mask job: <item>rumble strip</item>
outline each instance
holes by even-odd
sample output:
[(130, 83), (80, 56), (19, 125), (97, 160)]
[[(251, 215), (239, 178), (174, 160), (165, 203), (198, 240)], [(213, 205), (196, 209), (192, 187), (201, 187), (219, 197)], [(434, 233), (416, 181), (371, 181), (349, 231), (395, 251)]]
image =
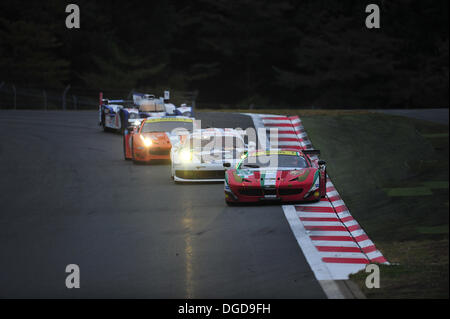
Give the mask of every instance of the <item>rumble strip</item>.
[[(384, 257), (350, 213), (330, 179), (328, 177), (327, 186), (327, 196), (317, 203), (312, 204), (284, 205), (283, 210), (297, 241), (314, 273), (329, 298), (344, 298), (334, 281), (348, 279), (350, 274), (355, 273), (363, 269), (370, 263), (388, 263)], [(312, 144), (308, 137), (299, 117), (290, 117), (273, 115), (245, 114), (252, 117), (256, 129), (269, 129), (274, 128), (278, 129), (278, 148), (288, 148), (297, 150), (306, 149), (312, 149)], [(318, 162), (318, 157), (312, 157), (313, 161)], [(269, 140), (267, 136), (265, 141), (268, 145)]]

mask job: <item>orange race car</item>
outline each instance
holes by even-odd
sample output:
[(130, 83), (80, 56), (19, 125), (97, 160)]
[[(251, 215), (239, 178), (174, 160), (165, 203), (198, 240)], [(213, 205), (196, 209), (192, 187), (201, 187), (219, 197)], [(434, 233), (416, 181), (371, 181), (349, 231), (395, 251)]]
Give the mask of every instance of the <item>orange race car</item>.
[(133, 162), (150, 162), (154, 160), (170, 160), (170, 154), (172, 146), (184, 140), (188, 134), (193, 131), (194, 119), (192, 118), (178, 116), (176, 117), (170, 117), (152, 118), (146, 119), (141, 122), (137, 122), (137, 126), (129, 127), (124, 134), (124, 156), (126, 160), (133, 160)]

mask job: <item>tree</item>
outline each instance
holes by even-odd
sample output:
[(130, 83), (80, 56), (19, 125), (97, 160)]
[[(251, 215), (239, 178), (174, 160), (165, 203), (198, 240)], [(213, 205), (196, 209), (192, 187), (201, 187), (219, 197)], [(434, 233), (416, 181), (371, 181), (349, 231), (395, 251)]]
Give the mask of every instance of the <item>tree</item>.
[(61, 47), (61, 43), (45, 25), (38, 24), (32, 21), (12, 21), (4, 18), (0, 18), (0, 57), (0, 73), (4, 76), (6, 80), (22, 85), (34, 85), (38, 84), (42, 87), (49, 86), (61, 86), (64, 81), (68, 78), (70, 62), (57, 56), (57, 50)]
[(97, 55), (92, 56), (93, 65), (91, 65), (91, 70), (95, 70), (93, 72), (81, 75), (82, 78), (89, 87), (101, 89), (105, 88), (122, 90), (125, 88), (133, 88), (142, 85), (142, 81), (161, 72), (165, 66), (164, 64), (156, 64), (152, 66), (148, 66), (150, 61), (142, 57), (130, 55), (113, 43), (104, 49), (106, 49), (107, 54), (103, 56)]

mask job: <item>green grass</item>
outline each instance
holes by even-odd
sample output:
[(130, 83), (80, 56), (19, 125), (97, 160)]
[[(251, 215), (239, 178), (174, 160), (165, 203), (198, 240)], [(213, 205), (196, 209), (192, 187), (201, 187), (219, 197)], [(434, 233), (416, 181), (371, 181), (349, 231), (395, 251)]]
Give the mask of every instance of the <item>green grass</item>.
[(441, 137), (447, 138), (449, 137), (448, 133), (437, 133), (435, 134), (423, 134), (424, 137), (429, 138), (443, 138)]
[(447, 224), (443, 225), (430, 227), (417, 227), (417, 231), (422, 234), (448, 234), (449, 232), (449, 225)]
[(322, 151), (321, 157), (327, 161), (329, 174), (351, 212), (392, 265), (381, 265), (381, 289), (366, 289), (365, 280), (367, 274), (363, 271), (350, 277), (356, 281), (368, 298), (449, 298), (449, 248), (448, 243), (449, 197), (448, 188), (449, 166), (448, 152), (449, 148), (448, 126), (397, 116), (374, 113), (364, 110), (286, 110), (266, 109), (262, 110), (230, 110), (231, 112), (299, 115), (313, 143), (314, 147)]
[(448, 189), (449, 187), (449, 182), (447, 181), (434, 181), (430, 182), (424, 182), (423, 185), (431, 189)]
[(385, 189), (386, 192), (388, 196), (395, 197), (407, 197), (422, 196), (426, 196), (433, 195), (432, 190), (426, 187), (411, 187), (409, 188), (389, 188)]
[(199, 109), (199, 112), (217, 112), (240, 113), (251, 113), (264, 114), (287, 115), (298, 115), (302, 117), (304, 116), (317, 115), (331, 115), (354, 114), (367, 114), (371, 112), (364, 110), (354, 110), (356, 109), (348, 110), (342, 110), (338, 109), (334, 110), (310, 109), (292, 110), (294, 109), (255, 109), (251, 110), (247, 109), (208, 109)]
[(386, 242), (386, 246), (383, 246), (383, 253), (391, 257), (391, 261), (401, 263), (397, 265), (380, 265), (380, 289), (369, 289), (365, 287), (366, 273), (362, 272), (351, 276), (352, 280), (358, 283), (362, 290), (368, 298), (387, 298), (391, 299), (408, 298), (448, 298), (448, 240), (444, 239), (440, 240), (423, 240), (399, 242)]
[(352, 276), (369, 298), (448, 298), (448, 218), (448, 181), (449, 171), (448, 148), (448, 127), (413, 119), (366, 112), (345, 112), (333, 111), (302, 114), (302, 121), (313, 143), (314, 147), (321, 150), (323, 159), (327, 160), (329, 174), (351, 212), (388, 260), (394, 265), (382, 266), (381, 275), (381, 288), (368, 290), (364, 284), (366, 274), (362, 272)]

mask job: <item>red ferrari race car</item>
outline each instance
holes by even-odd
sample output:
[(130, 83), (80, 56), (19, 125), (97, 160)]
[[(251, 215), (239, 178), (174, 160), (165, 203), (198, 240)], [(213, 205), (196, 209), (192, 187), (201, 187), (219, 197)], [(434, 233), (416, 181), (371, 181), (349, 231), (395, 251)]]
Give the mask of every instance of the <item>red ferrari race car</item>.
[(326, 196), (326, 164), (323, 160), (318, 162), (318, 166), (311, 160), (310, 155), (319, 155), (319, 151), (268, 150), (265, 151), (257, 151), (245, 154), (235, 168), (230, 168), (230, 163), (223, 163), (226, 170), (224, 190), (227, 204), (240, 203), (252, 203), (264, 201), (295, 202), (315, 202)]
[(160, 118), (149, 118), (142, 121), (137, 121), (135, 126), (129, 127), (126, 131), (124, 137), (124, 156), (126, 160), (133, 160), (133, 162), (150, 162), (154, 160), (170, 160), (170, 153), (173, 145), (181, 142), (193, 131), (194, 119), (186, 117), (162, 117)]

